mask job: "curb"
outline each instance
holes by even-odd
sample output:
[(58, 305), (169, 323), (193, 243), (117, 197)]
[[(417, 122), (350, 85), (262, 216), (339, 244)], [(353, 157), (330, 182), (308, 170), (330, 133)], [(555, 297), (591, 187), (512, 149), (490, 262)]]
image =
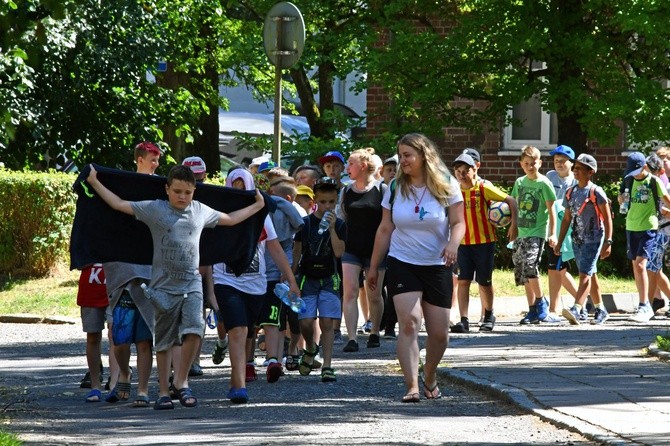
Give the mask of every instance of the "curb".
[(542, 405), (528, 392), (522, 389), (501, 384), (478, 377), (468, 372), (446, 367), (438, 368), (438, 374), (445, 379), (452, 382), (502, 400), (516, 406), (522, 410), (537, 416), (541, 419), (558, 427), (567, 429), (580, 434), (589, 439), (604, 444), (618, 446), (637, 444), (621, 437), (615, 433), (576, 417), (561, 412), (553, 408)]
[(73, 325), (77, 323), (77, 319), (62, 316), (44, 317), (38, 315), (25, 313), (27, 314), (16, 314), (0, 315), (0, 323), (14, 323), (31, 324), (38, 323), (62, 325)]
[(652, 342), (648, 347), (647, 350), (649, 355), (652, 356), (659, 358), (661, 360), (666, 361), (670, 361), (670, 352), (667, 351), (659, 348), (656, 342)]

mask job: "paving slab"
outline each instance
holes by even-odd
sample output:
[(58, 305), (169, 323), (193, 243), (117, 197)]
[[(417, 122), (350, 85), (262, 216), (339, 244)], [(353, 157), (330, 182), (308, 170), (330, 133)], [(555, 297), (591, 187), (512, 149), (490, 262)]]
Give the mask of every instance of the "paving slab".
[(440, 371), (455, 381), (468, 383), (506, 397), (546, 419), (561, 425), (567, 425), (592, 438), (611, 444), (670, 445), (670, 363), (648, 353), (648, 347), (659, 334), (667, 334), (670, 327), (670, 321), (662, 317), (647, 324), (630, 323), (621, 317), (602, 326), (557, 324), (543, 324), (532, 326), (521, 326), (515, 321), (498, 322), (493, 333), (452, 334), (447, 359), (448, 366)]

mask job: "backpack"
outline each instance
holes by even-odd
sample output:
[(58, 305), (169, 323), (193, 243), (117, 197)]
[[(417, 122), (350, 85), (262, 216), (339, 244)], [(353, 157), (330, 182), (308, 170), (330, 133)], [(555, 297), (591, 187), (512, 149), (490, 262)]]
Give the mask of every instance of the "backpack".
[[(308, 216), (304, 218), (305, 224), (302, 229), (302, 248), (301, 257), (298, 266), (299, 272), (309, 278), (322, 279), (329, 277), (335, 274), (337, 270), (336, 263), (336, 259), (331, 249), (329, 254), (325, 255), (314, 254), (310, 248), (311, 224), (311, 218)], [(324, 243), (330, 243), (330, 233), (326, 232), (320, 239), (319, 248)]]
[[(649, 186), (651, 188), (655, 206), (657, 217), (661, 215), (660, 197), (658, 196), (657, 185), (657, 181), (655, 176), (651, 175)], [(624, 177), (624, 190), (628, 189), (629, 193), (632, 192), (632, 187), (634, 179), (632, 176)]]
[[(602, 213), (598, 206), (595, 191), (597, 186), (593, 183), (590, 188), (588, 193), (587, 198), (582, 204), (578, 210), (576, 215), (580, 215), (582, 214), (587, 203), (591, 202), (593, 205), (597, 216), (601, 226), (602, 226), (604, 218)], [(566, 192), (565, 198), (569, 202), (572, 193), (574, 189), (578, 185), (572, 185)]]

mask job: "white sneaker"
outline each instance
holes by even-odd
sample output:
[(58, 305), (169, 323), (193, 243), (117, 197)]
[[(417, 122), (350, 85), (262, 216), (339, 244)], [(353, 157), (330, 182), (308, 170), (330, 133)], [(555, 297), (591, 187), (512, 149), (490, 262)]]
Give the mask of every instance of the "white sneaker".
[(629, 321), (641, 323), (645, 323), (649, 321), (654, 315), (654, 313), (649, 303), (645, 303), (647, 304), (642, 304), (637, 307), (633, 315), (629, 317)]

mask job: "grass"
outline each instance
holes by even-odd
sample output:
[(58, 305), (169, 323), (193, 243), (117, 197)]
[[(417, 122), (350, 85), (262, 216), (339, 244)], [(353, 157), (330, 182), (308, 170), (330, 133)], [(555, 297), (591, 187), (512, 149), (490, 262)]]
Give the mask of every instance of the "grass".
[[(514, 282), (513, 270), (494, 270), (493, 277), (493, 281), (494, 291), (496, 296), (519, 296), (524, 295), (524, 288), (521, 286), (516, 286)], [(599, 279), (602, 293), (606, 294), (636, 292), (635, 282), (631, 279), (609, 276), (611, 277), (600, 276)], [(548, 281), (546, 273), (541, 273), (540, 282), (544, 293), (548, 294)], [(471, 286), (470, 291), (471, 296), (478, 296), (478, 291), (476, 286)], [(574, 276), (576, 281), (577, 279), (576, 274)]]
[(3, 277), (0, 281), (0, 314), (32, 313), (43, 317), (52, 316), (60, 316), (77, 317), (79, 313), (79, 308), (76, 304), (77, 289), (79, 276), (79, 271), (68, 271), (66, 267), (58, 267), (48, 277), (28, 280), (15, 280), (10, 277)]
[(2, 431), (0, 429), (0, 446), (19, 446), (23, 444), (18, 438), (16, 435)]
[[(59, 267), (47, 277), (38, 279), (24, 280), (13, 280), (9, 278), (5, 278), (0, 281), (0, 314), (32, 313), (43, 317), (52, 316), (58, 316), (79, 317), (79, 308), (76, 304), (76, 300), (79, 271), (68, 271), (66, 267)], [(515, 286), (512, 270), (494, 270), (493, 281), (496, 296), (520, 296), (524, 294), (523, 287)], [(632, 279), (612, 277), (600, 277), (601, 287), (604, 293), (636, 292), (634, 283)], [(547, 278), (543, 273), (541, 280), (543, 290), (547, 293)], [(471, 286), (471, 295), (476, 296), (478, 291), (476, 286)]]

